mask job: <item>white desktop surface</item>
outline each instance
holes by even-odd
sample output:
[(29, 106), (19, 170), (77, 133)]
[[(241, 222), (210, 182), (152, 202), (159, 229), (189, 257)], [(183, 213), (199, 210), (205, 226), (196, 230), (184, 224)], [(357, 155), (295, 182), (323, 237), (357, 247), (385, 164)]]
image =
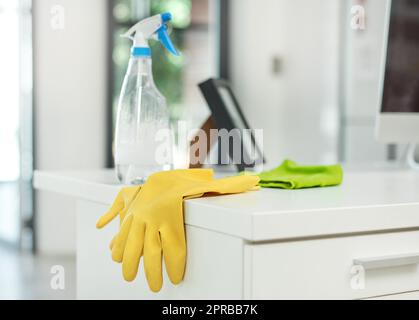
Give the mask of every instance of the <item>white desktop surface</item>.
[[(204, 198), (185, 201), (185, 224), (190, 225), (242, 238), (251, 242), (313, 237), (380, 231), (396, 230), (419, 227), (419, 173), (407, 170), (392, 170), (360, 171), (346, 170), (342, 186), (296, 190), (264, 189), (243, 194)], [(35, 172), (34, 184), (37, 189), (54, 192), (107, 205), (111, 204), (121, 186), (117, 184), (113, 170), (86, 172)]]

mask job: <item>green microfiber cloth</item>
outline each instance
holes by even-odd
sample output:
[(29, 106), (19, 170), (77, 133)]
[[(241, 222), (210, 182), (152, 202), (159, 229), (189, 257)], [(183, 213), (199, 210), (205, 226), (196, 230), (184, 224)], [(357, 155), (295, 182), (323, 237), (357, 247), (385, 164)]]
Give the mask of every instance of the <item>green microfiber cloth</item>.
[(335, 186), (341, 184), (343, 179), (343, 171), (341, 165), (321, 166), (302, 166), (290, 160), (285, 160), (282, 165), (272, 170), (258, 174), (261, 180), (259, 184), (261, 187), (268, 188), (297, 189), (317, 187)]

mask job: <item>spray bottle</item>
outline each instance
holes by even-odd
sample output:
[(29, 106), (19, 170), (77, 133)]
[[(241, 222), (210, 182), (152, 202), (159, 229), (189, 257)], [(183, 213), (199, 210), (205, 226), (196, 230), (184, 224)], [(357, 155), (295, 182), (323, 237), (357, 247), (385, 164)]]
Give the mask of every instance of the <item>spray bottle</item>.
[(151, 52), (148, 42), (150, 40), (158, 40), (172, 55), (179, 55), (168, 34), (168, 23), (172, 18), (171, 13), (164, 13), (146, 19), (133, 26), (127, 33), (121, 36), (134, 40), (128, 68), (124, 81), (119, 101), (115, 137), (115, 160), (117, 175), (120, 182), (124, 184), (141, 184), (154, 172), (165, 170), (170, 170), (173, 166), (173, 160), (169, 113), (165, 99), (155, 85), (152, 74), (152, 67)]

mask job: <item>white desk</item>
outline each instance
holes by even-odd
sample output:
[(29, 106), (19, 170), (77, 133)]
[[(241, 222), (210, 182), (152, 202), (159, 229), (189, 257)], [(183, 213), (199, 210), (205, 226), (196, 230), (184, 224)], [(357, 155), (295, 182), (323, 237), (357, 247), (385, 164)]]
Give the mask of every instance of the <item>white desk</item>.
[[(177, 287), (170, 284), (166, 277), (163, 289), (159, 294), (150, 293), (146, 284), (143, 270), (134, 283), (127, 283), (122, 280), (121, 266), (111, 261), (108, 244), (118, 227), (118, 220), (101, 232), (95, 229), (96, 220), (109, 207), (120, 188), (115, 182), (113, 171), (52, 173), (40, 172), (35, 173), (35, 188), (64, 194), (77, 199), (77, 282), (79, 298), (154, 299), (243, 299), (334, 298), (343, 299), (370, 298), (378, 296), (412, 298), (419, 298), (419, 271), (417, 263), (419, 259), (419, 172), (393, 171), (351, 172), (346, 174), (344, 184), (337, 187), (291, 191), (270, 189), (238, 195), (206, 198), (187, 201), (185, 205), (185, 218), (188, 246), (188, 259), (185, 281)], [(365, 264), (365, 269), (355, 264), (356, 259)]]

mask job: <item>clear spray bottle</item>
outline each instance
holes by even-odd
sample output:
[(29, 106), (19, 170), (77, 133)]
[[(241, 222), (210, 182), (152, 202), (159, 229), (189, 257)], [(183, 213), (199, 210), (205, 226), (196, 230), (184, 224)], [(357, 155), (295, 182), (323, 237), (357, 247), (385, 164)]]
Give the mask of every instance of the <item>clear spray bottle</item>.
[(145, 19), (134, 26), (122, 37), (130, 38), (134, 42), (127, 72), (124, 81), (119, 101), (115, 137), (115, 160), (117, 177), (122, 184), (141, 184), (153, 173), (164, 170), (170, 170), (173, 166), (173, 139), (170, 124), (169, 112), (165, 98), (158, 90), (153, 79), (151, 53), (148, 41), (152, 39), (160, 41), (167, 50), (174, 55), (179, 56), (178, 52), (172, 43), (167, 31), (167, 23), (173, 18), (169, 12)]

